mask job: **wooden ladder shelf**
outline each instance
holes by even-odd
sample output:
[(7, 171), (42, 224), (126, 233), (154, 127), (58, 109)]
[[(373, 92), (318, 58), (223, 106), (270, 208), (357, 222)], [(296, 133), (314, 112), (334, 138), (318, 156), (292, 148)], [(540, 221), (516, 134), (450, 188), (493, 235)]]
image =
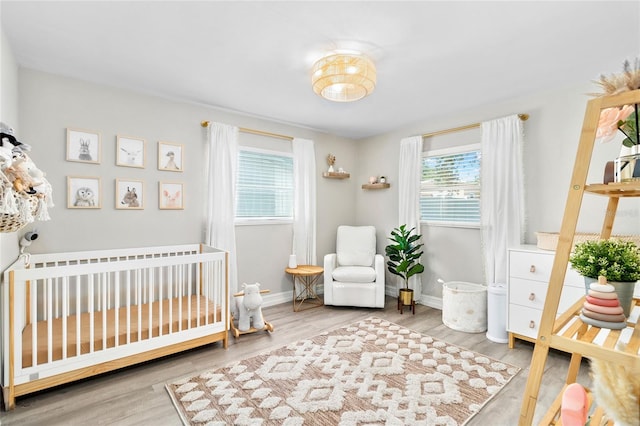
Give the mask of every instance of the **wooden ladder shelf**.
[[(574, 383), (578, 375), (582, 357), (599, 358), (625, 366), (631, 374), (640, 374), (640, 320), (635, 323), (628, 322), (626, 330), (611, 330), (603, 341), (595, 338), (602, 329), (583, 323), (578, 315), (585, 297), (575, 303), (568, 311), (557, 316), (559, 303), (579, 215), (582, 200), (585, 193), (608, 197), (608, 203), (600, 236), (604, 239), (610, 238), (619, 200), (626, 197), (640, 197), (640, 182), (585, 185), (594, 146), (597, 127), (602, 109), (640, 103), (640, 89), (613, 96), (604, 96), (593, 99), (588, 102), (571, 180), (557, 247), (538, 335), (532, 357), (528, 379), (521, 407), (519, 425), (523, 426), (532, 424), (548, 353), (551, 348), (561, 350), (572, 354), (566, 378), (566, 384)], [(561, 398), (561, 394), (549, 409), (540, 424), (560, 424), (558, 417)], [(624, 334), (632, 336), (623, 351), (617, 350), (616, 345)], [(593, 414), (602, 417), (602, 411), (599, 407)], [(635, 305), (640, 306), (640, 301), (635, 299)]]

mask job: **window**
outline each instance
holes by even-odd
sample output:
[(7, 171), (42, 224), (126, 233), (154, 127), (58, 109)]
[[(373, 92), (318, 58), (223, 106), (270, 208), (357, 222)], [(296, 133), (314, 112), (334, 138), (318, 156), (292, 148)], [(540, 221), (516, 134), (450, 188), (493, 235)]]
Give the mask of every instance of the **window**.
[(274, 151), (259, 150), (251, 148), (240, 148), (238, 161), (237, 196), (236, 219), (257, 221), (262, 220), (292, 220), (293, 216), (293, 158), (291, 154)]
[(424, 152), (422, 162), (422, 171), (420, 197), (421, 220), (433, 225), (476, 227), (480, 225), (480, 160), (481, 156), (479, 143), (462, 147)]

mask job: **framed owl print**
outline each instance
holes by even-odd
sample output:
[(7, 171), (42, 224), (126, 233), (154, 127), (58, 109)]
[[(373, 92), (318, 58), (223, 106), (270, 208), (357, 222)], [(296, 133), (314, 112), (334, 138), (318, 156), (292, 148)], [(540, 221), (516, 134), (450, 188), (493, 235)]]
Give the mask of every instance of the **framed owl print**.
[(99, 177), (69, 176), (67, 178), (67, 207), (73, 209), (101, 209), (101, 181)]

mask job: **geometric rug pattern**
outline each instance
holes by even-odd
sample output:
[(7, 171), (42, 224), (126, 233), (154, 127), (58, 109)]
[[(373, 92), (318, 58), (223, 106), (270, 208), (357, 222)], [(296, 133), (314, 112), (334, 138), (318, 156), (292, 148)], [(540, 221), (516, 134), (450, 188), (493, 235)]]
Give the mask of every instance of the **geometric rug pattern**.
[(362, 321), (212, 370), (168, 383), (166, 387), (185, 425), (403, 425), (407, 424), (434, 425), (464, 425), (518, 373), (518, 368), (469, 350), (418, 333), (384, 320), (373, 317)]

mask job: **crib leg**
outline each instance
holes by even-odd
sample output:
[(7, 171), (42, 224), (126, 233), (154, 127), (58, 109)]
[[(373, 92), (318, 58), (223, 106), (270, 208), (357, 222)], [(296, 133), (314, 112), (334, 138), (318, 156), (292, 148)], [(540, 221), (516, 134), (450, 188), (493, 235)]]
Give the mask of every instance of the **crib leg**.
[(13, 390), (13, 388), (9, 386), (2, 388), (3, 400), (4, 404), (4, 408), (6, 411), (15, 409), (15, 396)]

